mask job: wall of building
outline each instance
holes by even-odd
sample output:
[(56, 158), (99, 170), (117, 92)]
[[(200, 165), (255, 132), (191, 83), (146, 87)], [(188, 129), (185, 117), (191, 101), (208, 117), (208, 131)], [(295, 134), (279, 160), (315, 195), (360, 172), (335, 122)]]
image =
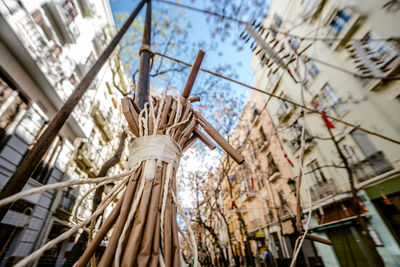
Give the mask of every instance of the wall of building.
[[(360, 63), (364, 64), (362, 71), (366, 68), (363, 60), (356, 63), (350, 48), (354, 48), (357, 43), (353, 39), (362, 40), (369, 32), (374, 40), (367, 43), (371, 49), (376, 45), (392, 57), (391, 63), (387, 63), (382, 75), (398, 75), (399, 45), (394, 42), (378, 39), (398, 36), (399, 30), (393, 25), (400, 19), (398, 9), (382, 8), (386, 1), (348, 1), (344, 2), (330, 1), (273, 1), (263, 25), (269, 29), (274, 28), (281, 32), (288, 32), (295, 36), (318, 37), (331, 37), (335, 39), (330, 45), (328, 40), (303, 40), (296, 51), (300, 51), (308, 45), (312, 44), (299, 60), (292, 64), (291, 70), (299, 80), (305, 80), (304, 98), (305, 104), (315, 109), (317, 101), (328, 114), (398, 140), (400, 139), (399, 121), (395, 114), (400, 114), (399, 92), (399, 82), (379, 79), (364, 80), (346, 72), (361, 73), (357, 67)], [(306, 143), (304, 166), (305, 174), (302, 184), (301, 196), (303, 209), (309, 207), (307, 188), (311, 189), (312, 205), (316, 213), (328, 207), (352, 198), (348, 176), (334, 144), (330, 137), (326, 124), (320, 115), (306, 113), (306, 129), (309, 137)], [(335, 128), (331, 130), (341, 150), (346, 152), (346, 148), (352, 152), (347, 155), (355, 180), (357, 190), (392, 179), (398, 179), (400, 146), (372, 135), (367, 135), (361, 138), (359, 132), (338, 122), (331, 121)], [(300, 167), (299, 131), (303, 122), (300, 109), (287, 104), (285, 111), (281, 100), (271, 98), (267, 108), (279, 134), (282, 146), (295, 165), (292, 172), (295, 179)], [(302, 103), (301, 84), (296, 82), (282, 69), (273, 74), (270, 70), (277, 66), (268, 67), (261, 60), (261, 54), (252, 56), (251, 66), (255, 74), (257, 87), (280, 96), (284, 96), (298, 103)], [(376, 223), (380, 216), (371, 205), (367, 210), (373, 213), (371, 218), (367, 220), (371, 229), (380, 228), (385, 246), (376, 248), (387, 265), (394, 264), (386, 255), (393, 252), (388, 247), (394, 247), (397, 254), (398, 244), (386, 235), (385, 224), (379, 227)], [(316, 245), (325, 264), (339, 264), (334, 262), (334, 252), (323, 245)], [(289, 53), (293, 55), (296, 48), (291, 48), (290, 36), (278, 33), (276, 37), (285, 48), (278, 56)], [(318, 71), (313, 73), (310, 64), (305, 64), (306, 59), (314, 59), (314, 65)], [(380, 156), (375, 158), (368, 155), (368, 150)], [(382, 190), (383, 195), (388, 193), (387, 188)], [(380, 54), (379, 59), (385, 59), (384, 54)], [(332, 35), (334, 30), (338, 31), (338, 35)], [(379, 165), (381, 169), (370, 164)], [(336, 66), (346, 71), (332, 67)], [(367, 199), (361, 202), (367, 204)]]
[[(47, 121), (53, 117), (91, 66), (99, 56), (115, 32), (115, 26), (108, 1), (73, 1), (65, 7), (66, 1), (44, 1), (21, 1), (21, 6), (16, 2), (0, 1), (0, 69), (2, 76), (2, 85), (9, 83), (8, 91), (22, 99), (23, 104), (3, 102), (0, 95), (0, 125), (2, 130), (0, 138), (0, 188), (4, 186), (22, 158)], [(45, 183), (54, 183), (64, 180), (91, 177), (96, 176), (102, 165), (112, 154), (118, 145), (124, 122), (118, 104), (129, 83), (122, 68), (117, 68), (120, 59), (114, 54), (100, 71), (46, 155), (41, 164), (42, 168), (34, 174), (23, 190), (39, 186)], [(26, 198), (20, 203), (15, 203), (2, 222), (1, 231), (11, 231), (8, 249), (1, 256), (1, 266), (25, 256), (45, 243), (48, 239), (58, 235), (69, 227), (72, 211), (76, 203), (76, 199), (83, 195), (90, 187), (85, 186), (77, 189), (53, 191)], [(85, 199), (82, 208), (78, 208), (78, 217), (83, 218), (91, 214), (91, 199)], [(77, 157), (83, 152), (81, 144), (85, 144), (83, 149), (92, 165), (92, 170), (81, 164), (82, 158)], [(113, 167), (109, 173), (121, 172), (124, 167), (122, 163)], [(72, 8), (68, 16), (63, 11), (64, 7)], [(62, 264), (62, 254), (60, 259), (54, 258), (54, 263)], [(13, 117), (13, 112), (18, 109), (18, 115)], [(60, 253), (61, 244), (54, 253)], [(124, 151), (123, 160), (127, 156)]]

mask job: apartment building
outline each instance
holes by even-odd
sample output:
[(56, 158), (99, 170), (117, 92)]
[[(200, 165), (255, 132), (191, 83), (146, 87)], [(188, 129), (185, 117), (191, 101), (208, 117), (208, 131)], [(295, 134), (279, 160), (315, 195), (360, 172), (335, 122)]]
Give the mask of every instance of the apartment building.
[[(400, 32), (397, 26), (400, 19), (399, 6), (389, 1), (322, 1), (316, 0), (296, 1), (273, 1), (263, 24), (264, 30), (256, 31), (259, 38), (257, 45), (261, 47), (254, 50), (251, 66), (255, 74), (257, 87), (299, 103), (303, 102), (302, 91), (304, 95), (304, 105), (400, 141), (400, 101), (400, 81), (390, 78), (399, 75), (400, 50), (398, 37)], [(301, 193), (303, 212), (308, 213), (312, 208), (312, 219), (309, 228), (312, 233), (333, 241), (333, 246), (314, 243), (325, 266), (357, 265), (374, 266), (383, 263), (388, 266), (400, 266), (399, 234), (400, 160), (400, 146), (396, 144), (317, 114), (306, 112), (306, 123), (302, 118), (301, 109), (288, 102), (264, 96), (268, 111), (278, 133), (282, 147), (293, 163), (292, 174), (295, 182), (299, 172), (301, 127), (306, 126), (306, 137), (304, 161), (304, 174)], [(289, 66), (289, 71), (278, 63), (286, 57), (295, 59)], [(277, 57), (272, 60), (265, 47), (271, 48)], [(357, 197), (353, 197), (351, 185), (352, 176)], [(307, 188), (313, 201), (310, 205)], [(366, 228), (361, 227), (362, 222), (366, 222)]]
[[(4, 186), (25, 154), (45, 128), (48, 122), (63, 104), (106, 46), (115, 32), (115, 26), (108, 1), (74, 0), (61, 0), (21, 1), (1, 0), (0, 5), (0, 171), (0, 188)], [(122, 119), (118, 106), (122, 93), (127, 93), (128, 79), (124, 77), (118, 56), (114, 55), (105, 65), (97, 76), (31, 177), (23, 190), (51, 183), (71, 179), (96, 177), (102, 164), (110, 157), (118, 144), (118, 136), (122, 130)], [(56, 237), (71, 226), (71, 213), (78, 199), (89, 187), (80, 187), (56, 192), (52, 191), (28, 197), (14, 203), (1, 223), (1, 236), (5, 245), (0, 255), (0, 265), (12, 264), (38, 248), (49, 239)], [(46, 252), (35, 265), (49, 264), (61, 267), (79, 234)], [(78, 221), (91, 213), (91, 198), (84, 201), (77, 211)], [(122, 163), (113, 168), (110, 172), (120, 172), (124, 167)]]
[[(245, 243), (249, 242), (251, 246), (251, 253), (258, 258), (267, 248), (272, 254), (278, 264), (288, 264), (292, 256), (295, 243), (298, 234), (295, 227), (295, 215), (296, 205), (295, 186), (293, 181), (292, 162), (285, 154), (277, 134), (277, 129), (265, 108), (267, 101), (260, 92), (251, 92), (238, 123), (231, 137), (241, 153), (245, 158), (245, 163), (242, 167), (232, 162), (228, 165), (225, 158), (222, 162), (219, 171), (226, 174), (221, 184), (221, 191), (220, 195), (229, 224), (229, 228), (234, 240), (237, 255), (245, 255), (245, 251), (238, 248), (245, 248)], [(307, 240), (301, 253), (298, 263), (303, 266), (317, 266), (321, 263), (312, 243)], [(229, 246), (226, 226), (220, 225), (220, 231), (225, 246)], [(239, 216), (243, 218), (244, 224), (240, 222)]]

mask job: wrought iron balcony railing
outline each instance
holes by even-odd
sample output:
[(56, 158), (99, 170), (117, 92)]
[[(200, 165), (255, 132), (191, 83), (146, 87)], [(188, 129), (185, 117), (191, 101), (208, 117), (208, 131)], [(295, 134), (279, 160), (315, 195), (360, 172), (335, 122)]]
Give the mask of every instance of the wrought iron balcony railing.
[(389, 171), (393, 169), (393, 168), (390, 164), (386, 159), (382, 151), (378, 151), (373, 154), (358, 162), (351, 165), (351, 168), (359, 183), (362, 182)]

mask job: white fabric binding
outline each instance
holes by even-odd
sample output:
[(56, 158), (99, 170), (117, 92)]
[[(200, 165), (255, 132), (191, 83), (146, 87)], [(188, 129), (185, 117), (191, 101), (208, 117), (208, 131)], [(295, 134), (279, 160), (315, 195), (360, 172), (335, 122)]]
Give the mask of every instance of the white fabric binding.
[(178, 168), (180, 159), (182, 155), (181, 149), (177, 143), (169, 136), (165, 135), (151, 135), (137, 138), (130, 145), (129, 150), (128, 167), (129, 169), (133, 166), (143, 161), (146, 161), (144, 172), (144, 177), (148, 179), (153, 179), (155, 174), (156, 165), (158, 165), (155, 161), (161, 161), (166, 162), (170, 164), (176, 169)]

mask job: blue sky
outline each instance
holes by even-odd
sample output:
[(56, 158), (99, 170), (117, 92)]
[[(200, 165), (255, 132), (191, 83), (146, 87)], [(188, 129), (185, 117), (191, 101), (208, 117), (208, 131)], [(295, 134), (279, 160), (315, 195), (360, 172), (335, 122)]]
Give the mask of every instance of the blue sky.
[[(233, 64), (241, 63), (241, 65), (236, 67), (236, 72), (239, 76), (238, 79), (243, 82), (253, 85), (253, 74), (249, 65), (251, 57), (251, 50), (247, 45), (242, 51), (237, 51), (237, 48), (231, 45), (233, 39), (227, 40), (227, 41), (219, 43), (215, 51), (206, 51), (206, 56), (203, 62), (202, 67), (213, 70), (219, 63), (223, 62)], [(210, 42), (213, 40), (207, 24), (205, 15), (196, 11), (188, 10), (186, 21), (190, 21), (193, 26), (189, 34), (188, 41), (192, 42), (201, 41)], [(125, 12), (130, 13), (139, 1), (137, 0), (110, 0), (111, 7), (113, 13)], [(249, 90), (241, 86), (236, 85), (232, 85), (233, 91), (232, 93), (243, 93), (247, 96)], [(180, 3), (193, 6), (199, 8), (204, 8), (204, 1), (197, 1), (193, 3), (187, 0)], [(234, 36), (240, 43), (239, 36), (242, 29), (240, 29), (235, 32)], [(160, 5), (167, 5), (153, 0), (153, 9)], [(145, 13), (143, 9), (139, 15), (143, 17)]]

